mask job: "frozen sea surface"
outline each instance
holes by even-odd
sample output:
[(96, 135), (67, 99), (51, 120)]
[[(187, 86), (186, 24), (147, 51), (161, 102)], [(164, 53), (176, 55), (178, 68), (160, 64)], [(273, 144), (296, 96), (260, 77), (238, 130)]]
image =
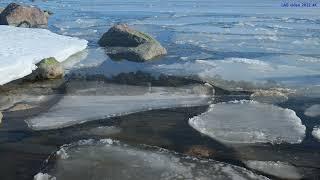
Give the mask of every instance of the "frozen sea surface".
[(298, 169), (292, 165), (291, 165), (288, 163), (277, 161), (279, 162), (265, 161), (255, 161), (251, 160), (253, 161), (246, 161), (245, 163), (249, 168), (262, 172), (266, 174), (272, 175), (280, 178), (287, 179), (301, 179), (302, 177), (300, 174)]
[(109, 139), (104, 139), (99, 141), (89, 140), (83, 140), (73, 144), (62, 147), (68, 156), (58, 157), (53, 167), (49, 167), (47, 173), (61, 180), (68, 179), (111, 179), (117, 180), (134, 179), (160, 179), (164, 180), (177, 179), (201, 179), (205, 180), (214, 179), (231, 179), (235, 180), (248, 179), (268, 179), (243, 168), (212, 160), (201, 160), (194, 158), (179, 155), (166, 150), (147, 146), (140, 146), (136, 147), (128, 145)]
[(276, 144), (283, 143), (301, 143), (305, 136), (306, 127), (302, 123), (300, 119), (293, 110), (281, 108), (274, 105), (264, 104), (253, 101), (234, 101), (226, 103), (212, 104), (208, 111), (189, 120), (189, 124), (194, 128), (200, 132), (207, 135), (216, 140), (227, 143), (272, 143)]
[(1, 39), (0, 50), (0, 75), (1, 73), (0, 81), (0, 85), (2, 85), (16, 79), (21, 78), (29, 74), (36, 68), (35, 64), (45, 58), (53, 57), (61, 62), (65, 60), (70, 56), (80, 51), (84, 50), (87, 46), (87, 41), (76, 38), (71, 37), (63, 36), (56, 34), (44, 29), (40, 29), (20, 28), (9, 26), (0, 26), (0, 35)]
[[(186, 76), (195, 75), (207, 80), (229, 88), (252, 88), (252, 86), (278, 85), (304, 89), (319, 85), (320, 55), (319, 37), (320, 31), (318, 8), (283, 8), (280, 1), (273, 0), (269, 1), (260, 1), (246, 0), (241, 2), (234, 0), (227, 1), (219, 0), (214, 2), (206, 0), (175, 1), (134, 1), (128, 0), (112, 1), (94, 0), (89, 2), (72, 0), (62, 1), (36, 1), (32, 2), (25, 0), (20, 1), (54, 11), (54, 15), (50, 17), (49, 29), (59, 34), (83, 38), (88, 40), (90, 50), (88, 55), (83, 62), (78, 62), (78, 67), (84, 68), (97, 62), (97, 55), (100, 61), (105, 63), (99, 69), (106, 69), (100, 73), (110, 74), (110, 70), (117, 69), (117, 73), (142, 70), (154, 73), (162, 73)], [(105, 55), (97, 54), (97, 41), (108, 28), (118, 22), (125, 22), (138, 29), (149, 33), (159, 40), (169, 51), (168, 55), (157, 62), (142, 64), (127, 62), (113, 62)], [(11, 1), (5, 0), (0, 2), (0, 6), (4, 6)]]
[(31, 128), (35, 130), (41, 130), (61, 128), (89, 121), (101, 119), (128, 114), (136, 112), (157, 109), (178, 107), (197, 106), (209, 104), (210, 96), (206, 91), (201, 90), (207, 86), (193, 85), (178, 88), (172, 87), (149, 87), (125, 85), (107, 84), (102, 83), (94, 84), (92, 87), (88, 86), (89, 82), (85, 84), (86, 88), (77, 86), (68, 88), (68, 93), (55, 105), (46, 112), (43, 113), (26, 121)]

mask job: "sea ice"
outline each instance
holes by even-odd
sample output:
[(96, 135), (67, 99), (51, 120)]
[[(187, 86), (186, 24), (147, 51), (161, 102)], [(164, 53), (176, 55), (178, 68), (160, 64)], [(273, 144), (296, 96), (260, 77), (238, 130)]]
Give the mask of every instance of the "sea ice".
[(87, 46), (87, 41), (76, 38), (59, 35), (51, 32), (49, 30), (43, 29), (19, 28), (10, 26), (6, 26), (0, 25), (0, 35), (1, 39), (0, 50), (0, 72), (1, 76), (0, 81), (0, 86), (13, 80), (21, 78), (29, 74), (36, 68), (35, 64), (45, 58), (52, 57), (56, 58), (57, 60), (61, 62), (65, 60), (70, 56), (80, 51), (84, 50)]
[[(79, 86), (67, 88), (67, 95), (63, 97), (60, 101), (46, 112), (27, 120), (26, 121), (31, 128), (35, 130), (41, 130), (61, 128), (88, 121), (123, 115), (146, 110), (179, 107), (204, 105), (208, 104), (211, 96), (202, 92), (200, 86), (202, 85), (193, 85), (176, 88), (174, 87), (150, 87), (109, 84), (97, 84), (92, 87), (80, 88)], [(86, 82), (85, 85), (86, 86), (91, 82)]]
[(135, 180), (146, 179), (160, 179), (164, 180), (179, 179), (200, 179), (204, 180), (215, 179), (232, 179), (236, 180), (255, 179), (269, 179), (263, 176), (258, 175), (244, 168), (212, 160), (201, 160), (177, 154), (163, 149), (141, 145), (135, 147), (110, 139), (104, 139), (99, 141), (89, 140), (76, 143), (64, 146), (69, 156), (67, 159), (58, 157), (53, 167), (48, 169), (48, 174), (53, 175), (60, 180), (75, 179), (79, 180), (86, 179), (105, 179), (122, 180), (131, 179)]
[(259, 102), (242, 100), (243, 101), (235, 101), (211, 105), (208, 111), (198, 116), (194, 117), (189, 120), (189, 124), (194, 128), (200, 132), (207, 135), (216, 140), (226, 143), (274, 143), (278, 144), (283, 142), (290, 143), (301, 143), (305, 136), (306, 127), (302, 124), (300, 119), (295, 112), (289, 109), (284, 109), (274, 105), (258, 103)]
[(313, 105), (305, 110), (304, 114), (307, 116), (311, 117), (315, 117), (320, 116), (320, 104), (316, 104), (314, 105)]
[(269, 161), (261, 161), (249, 160), (251, 161), (246, 161), (245, 164), (251, 169), (253, 169), (262, 172), (266, 174), (272, 175), (282, 179), (301, 179), (302, 177), (303, 176), (299, 173), (297, 168), (287, 163), (278, 161), (277, 162)]
[(39, 173), (34, 176), (34, 180), (56, 180), (56, 178), (47, 174)]
[(319, 141), (320, 141), (320, 127), (314, 127), (312, 133), (313, 137)]

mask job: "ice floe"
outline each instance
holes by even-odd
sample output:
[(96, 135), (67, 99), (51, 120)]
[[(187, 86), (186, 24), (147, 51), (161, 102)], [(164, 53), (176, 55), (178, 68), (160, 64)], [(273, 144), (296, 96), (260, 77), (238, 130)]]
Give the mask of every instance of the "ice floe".
[(278, 162), (270, 161), (261, 161), (249, 160), (251, 161), (246, 161), (245, 164), (251, 169), (253, 169), (264, 173), (270, 175), (283, 179), (301, 179), (302, 177), (297, 168), (292, 165), (289, 164), (289, 163), (277, 161)]
[(189, 124), (194, 128), (200, 132), (207, 135), (216, 140), (226, 143), (276, 143), (274, 144), (283, 143), (300, 143), (304, 139), (306, 127), (302, 124), (300, 119), (295, 112), (289, 109), (284, 109), (273, 105), (260, 103), (253, 101), (241, 100), (243, 101), (235, 101), (211, 105), (208, 111), (198, 116), (194, 117), (189, 120)]
[(111, 179), (116, 180), (137, 179), (161, 179), (165, 180), (176, 179), (201, 179), (205, 180), (214, 179), (232, 179), (236, 180), (247, 179), (269, 179), (263, 176), (258, 175), (244, 168), (212, 160), (201, 160), (182, 155), (163, 149), (142, 145), (132, 146), (110, 139), (104, 139), (99, 141), (89, 140), (80, 141), (63, 147), (68, 155), (68, 158), (57, 158), (54, 165), (45, 172), (54, 176), (60, 180), (75, 179), (79, 180), (86, 179)]
[(56, 178), (47, 174), (39, 173), (34, 176), (34, 180), (56, 180)]
[(9, 26), (0, 26), (0, 34), (1, 38), (0, 51), (0, 72), (1, 76), (0, 81), (0, 85), (4, 84), (16, 79), (21, 78), (31, 73), (35, 68), (35, 64), (45, 58), (52, 57), (56, 58), (59, 62), (66, 60), (70, 56), (80, 51), (84, 50), (87, 46), (87, 41), (76, 38), (59, 35), (51, 32), (49, 30), (43, 29), (20, 28)]
[(319, 141), (320, 141), (320, 127), (314, 127), (312, 133), (313, 137)]
[(305, 110), (304, 114), (307, 116), (311, 117), (315, 117), (320, 116), (320, 104), (316, 104), (314, 105), (313, 105)]
[[(133, 86), (126, 85), (106, 84), (102, 83), (91, 87), (81, 88), (77, 86), (74, 88), (68, 88), (67, 93), (60, 101), (46, 112), (27, 120), (28, 126), (35, 130), (40, 130), (60, 128), (88, 121), (123, 115), (141, 111), (156, 109), (179, 107), (192, 106), (206, 105), (210, 100), (211, 95), (203, 93), (201, 89), (202, 85), (193, 85), (181, 87), (155, 87)], [(87, 82), (85, 86), (91, 83)]]

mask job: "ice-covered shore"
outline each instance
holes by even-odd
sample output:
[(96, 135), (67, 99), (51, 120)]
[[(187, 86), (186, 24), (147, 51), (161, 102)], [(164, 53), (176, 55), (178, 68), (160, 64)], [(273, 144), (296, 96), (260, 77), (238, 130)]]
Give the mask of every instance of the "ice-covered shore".
[(87, 46), (87, 41), (72, 37), (64, 36), (53, 33), (48, 30), (44, 29), (40, 29), (20, 28), (9, 26), (4, 26), (0, 25), (0, 35), (1, 39), (0, 50), (0, 85), (2, 85), (9, 82), (23, 77), (29, 74), (36, 68), (35, 64), (45, 58), (52, 57), (56, 58), (60, 62), (65, 60), (72, 55), (80, 51), (84, 50)]

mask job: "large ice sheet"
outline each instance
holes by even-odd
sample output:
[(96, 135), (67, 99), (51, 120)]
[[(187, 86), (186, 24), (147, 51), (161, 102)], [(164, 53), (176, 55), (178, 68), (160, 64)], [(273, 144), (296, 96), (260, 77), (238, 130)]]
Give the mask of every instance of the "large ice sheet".
[(19, 28), (10, 26), (6, 26), (0, 25), (0, 35), (1, 39), (0, 50), (0, 85), (4, 84), (16, 79), (21, 78), (31, 73), (35, 68), (35, 64), (45, 58), (52, 57), (56, 58), (59, 62), (66, 60), (70, 56), (80, 51), (84, 50), (87, 46), (87, 41), (76, 38), (59, 35), (51, 32), (49, 30), (43, 29)]
[(189, 120), (189, 124), (194, 128), (200, 132), (207, 135), (216, 140), (226, 143), (277, 143), (275, 144), (284, 143), (300, 143), (304, 139), (306, 127), (302, 124), (300, 119), (295, 112), (289, 109), (284, 109), (273, 105), (260, 103), (253, 101), (248, 101), (245, 100), (241, 101), (235, 101), (211, 105), (208, 111), (198, 116), (194, 117)]
[(166, 150), (147, 146), (141, 146), (135, 147), (128, 145), (109, 139), (104, 139), (99, 141), (89, 140), (85, 140), (69, 145), (64, 145), (62, 157), (60, 152), (53, 168), (49, 168), (47, 173), (55, 177), (60, 180), (75, 179), (79, 180), (86, 179), (103, 179), (124, 180), (128, 179), (132, 180), (151, 179), (155, 180), (192, 179), (199, 179), (203, 180), (216, 179), (221, 179), (225, 180), (232, 179), (236, 180), (255, 179), (267, 179), (267, 178), (253, 173), (243, 168), (221, 162), (210, 160), (200, 160), (193, 158), (179, 155)]
[(277, 161), (278, 162), (270, 161), (261, 161), (249, 160), (251, 161), (246, 161), (245, 163), (249, 168), (262, 172), (266, 174), (272, 175), (278, 177), (282, 179), (301, 179), (302, 177), (297, 168), (292, 165), (289, 164), (289, 163)]
[[(28, 126), (35, 130), (40, 130), (60, 128), (88, 121), (123, 115), (136, 112), (155, 109), (190, 106), (206, 105), (210, 100), (210, 94), (207, 94), (207, 91), (202, 89), (208, 86), (194, 85), (176, 88), (172, 87), (150, 87), (108, 84), (108, 85), (103, 84), (91, 87), (81, 88), (77, 86), (74, 88), (68, 88), (68, 94), (61, 99), (58, 103), (46, 112), (27, 120)], [(86, 85), (91, 83), (87, 82)]]

